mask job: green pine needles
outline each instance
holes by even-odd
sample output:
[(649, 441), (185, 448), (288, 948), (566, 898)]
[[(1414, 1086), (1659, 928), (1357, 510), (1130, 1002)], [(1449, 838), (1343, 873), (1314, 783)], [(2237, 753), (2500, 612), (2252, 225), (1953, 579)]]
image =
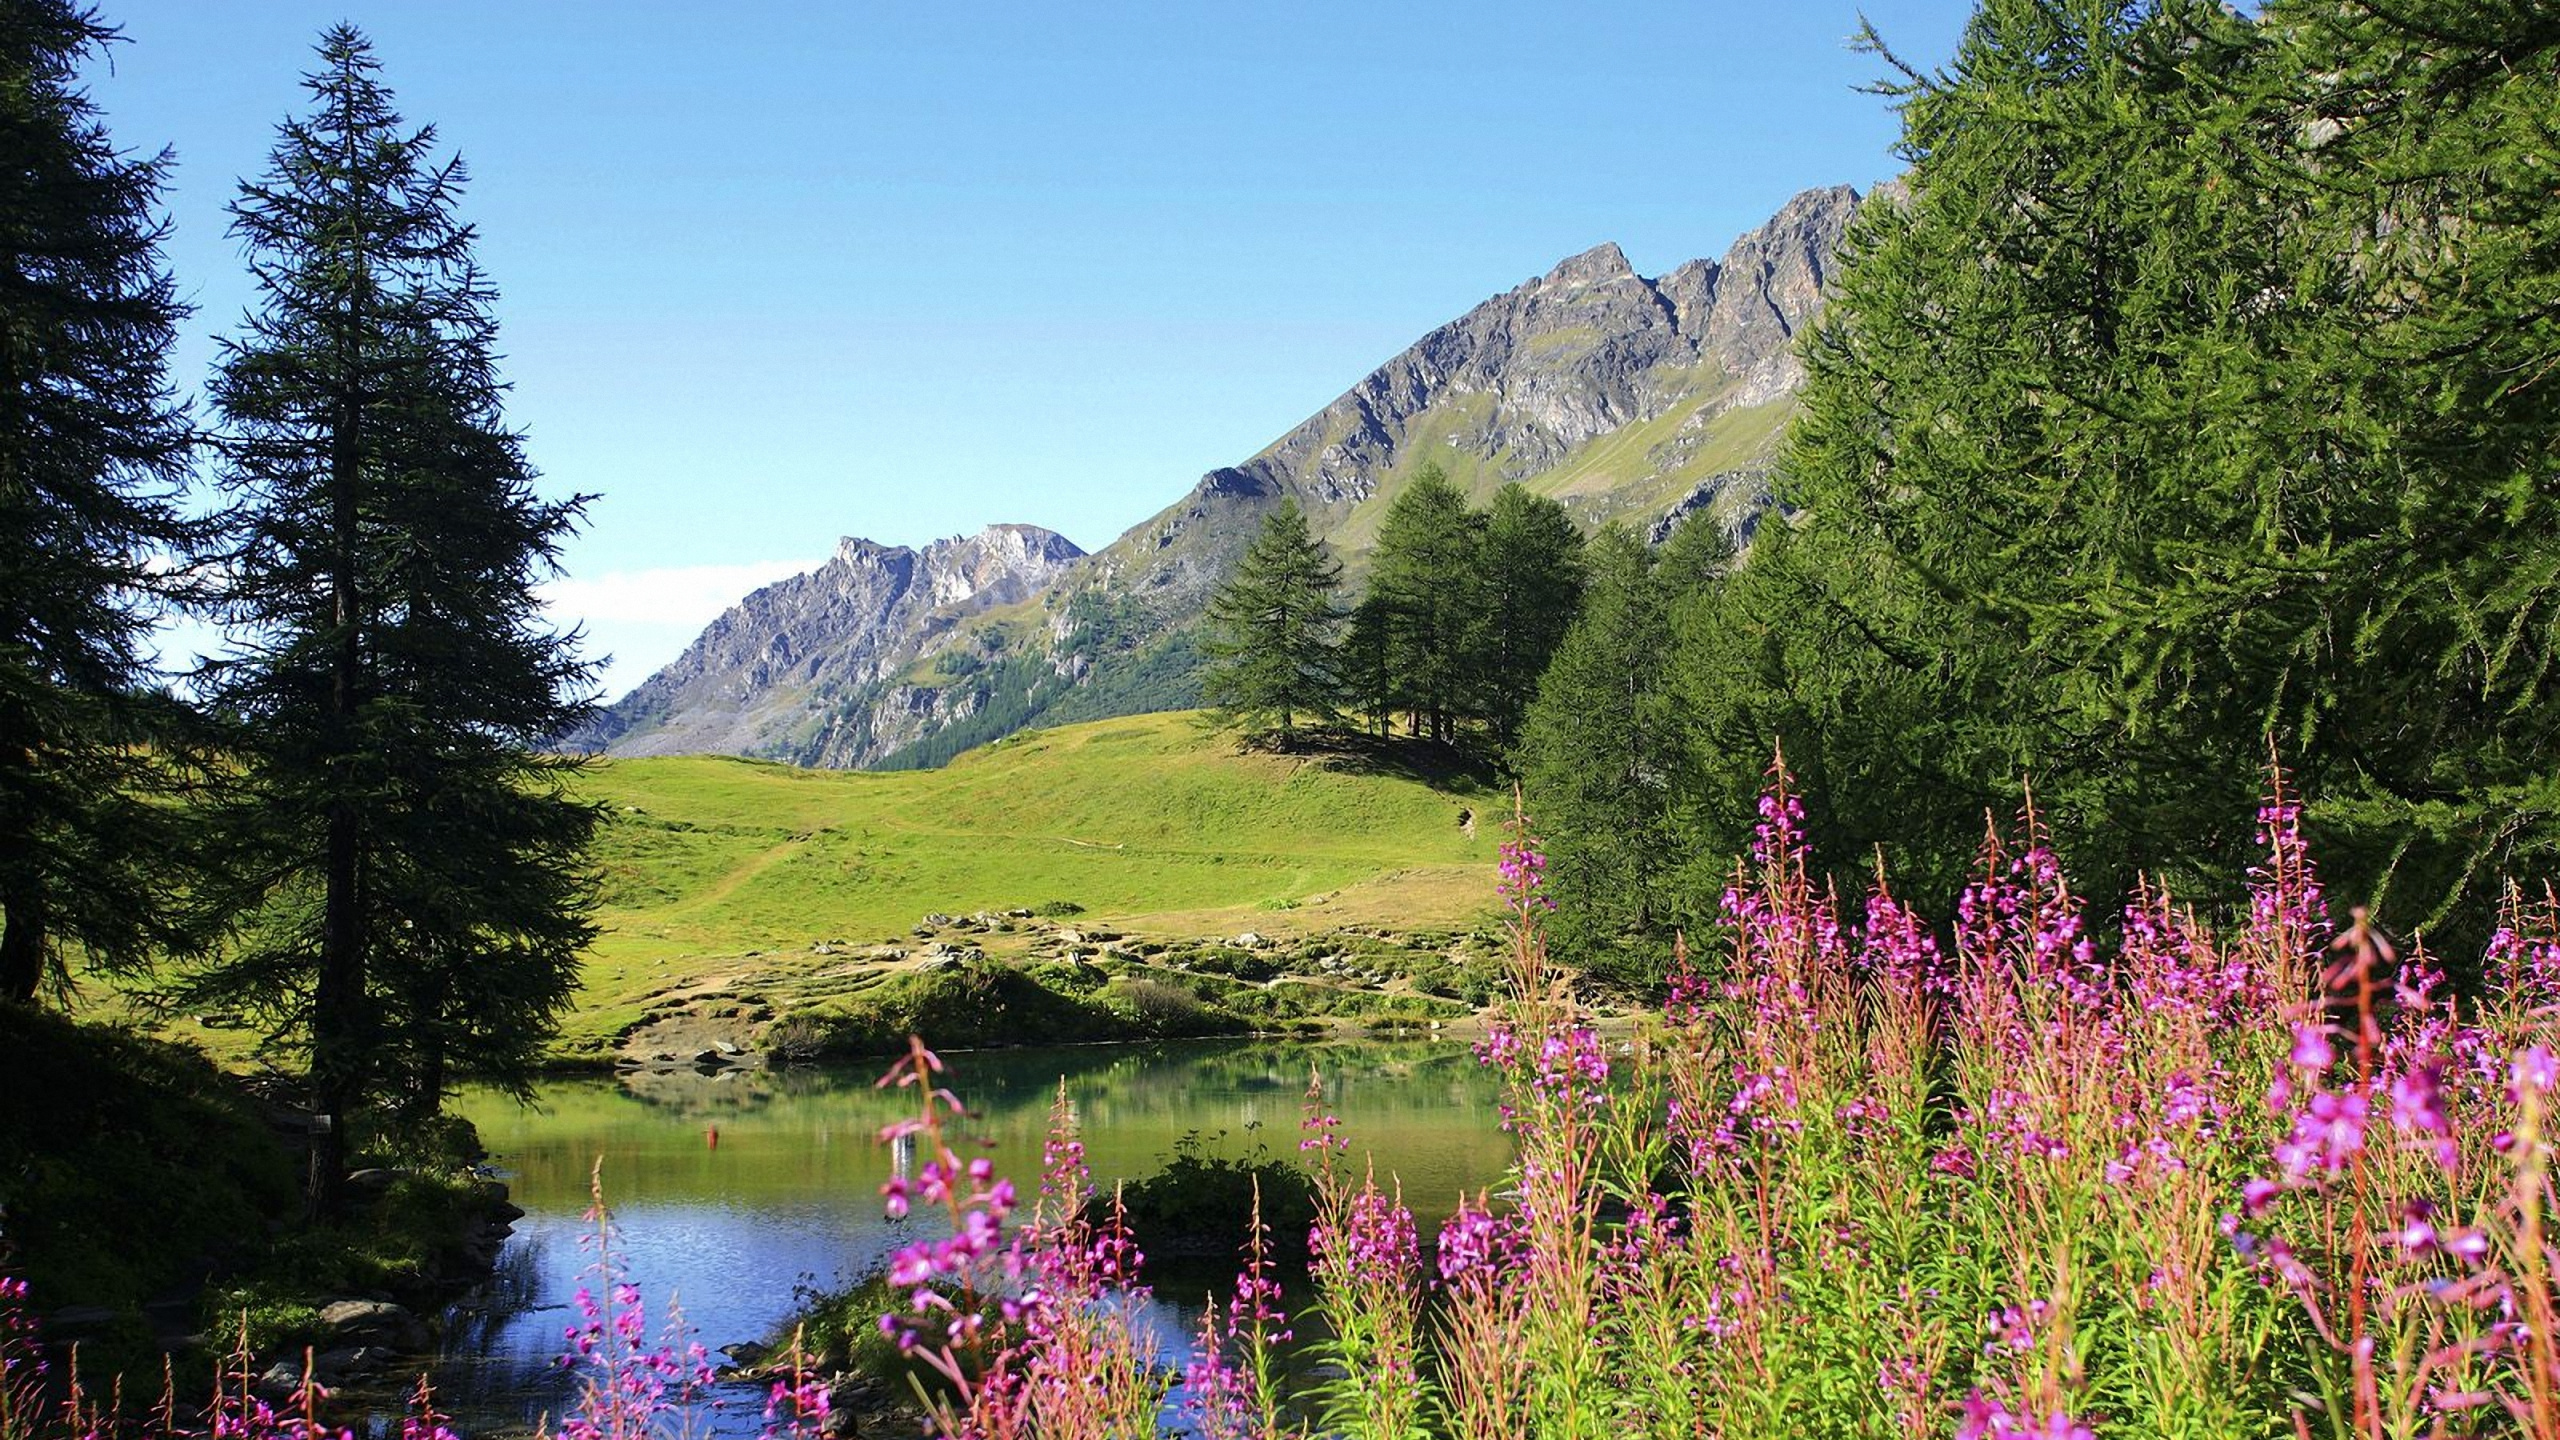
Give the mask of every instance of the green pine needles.
[(187, 426), (166, 382), (165, 354), (184, 312), (158, 254), (164, 228), (154, 213), (167, 159), (131, 160), (116, 149), (76, 83), (79, 64), (116, 38), (90, 11), (59, 0), (29, 0), (0, 15), (0, 918), (0, 1001), (26, 1002), (71, 982), (73, 961), (130, 970), (178, 939), (166, 921), (174, 882), (167, 809), (151, 798), (169, 784), (169, 708), (151, 694), (146, 603), (164, 587), (154, 561), (187, 537), (176, 502), (188, 460)]
[(1300, 727), (1337, 721), (1342, 684), (1337, 670), (1335, 636), (1345, 614), (1337, 598), (1341, 568), (1311, 536), (1304, 515), (1291, 497), (1270, 512), (1230, 579), (1213, 598), (1207, 614), (1212, 636), (1204, 647), (1210, 662), (1202, 693), (1222, 724), (1244, 726), (1255, 736), (1268, 736), (1282, 749), (1292, 748)]
[(591, 938), (592, 881), (582, 859), (597, 813), (562, 790), (574, 762), (539, 750), (583, 714), (589, 672), (543, 620), (535, 591), (585, 502), (538, 498), (519, 438), (501, 419), (491, 288), (471, 257), (472, 232), (454, 213), (464, 176), (458, 160), (434, 161), (434, 132), (402, 124), (363, 36), (342, 26), (324, 36), (307, 116), (284, 122), (268, 176), (245, 185), (232, 211), (262, 297), (213, 379), (222, 479), (240, 498), (222, 537), (219, 604), (233, 647), (201, 681), (213, 707), (237, 721), (234, 774), (208, 815), (224, 874), (207, 898), (239, 923), (239, 940), (186, 979), (186, 995), (250, 1006), (308, 1044), (314, 1107), (326, 1120), (313, 1161), (315, 1206), (336, 1204), (347, 1119), (378, 1102), (415, 1117), (433, 1113), (459, 1073), (524, 1078), (574, 989), (578, 956)]

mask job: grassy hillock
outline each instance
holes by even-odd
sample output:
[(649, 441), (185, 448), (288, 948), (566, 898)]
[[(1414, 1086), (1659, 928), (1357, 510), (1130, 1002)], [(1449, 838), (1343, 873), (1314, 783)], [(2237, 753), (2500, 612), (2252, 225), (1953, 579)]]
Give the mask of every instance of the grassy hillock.
[(258, 1108), (193, 1051), (18, 1005), (0, 1005), (0, 1042), (14, 1073), (0, 1088), (0, 1266), (23, 1272), (44, 1308), (75, 1302), (127, 1309), (198, 1272), (206, 1262), (265, 1240), (268, 1219), (296, 1210), (299, 1178)]
[[(861, 950), (915, 943), (921, 917), (1036, 909), (1133, 946), (1251, 932), (1281, 940), (1332, 931), (1466, 929), (1490, 907), (1498, 797), (1465, 773), (1417, 771), (1387, 751), (1292, 755), (1246, 752), (1187, 713), (1148, 715), (1016, 735), (960, 757), (942, 770), (882, 774), (807, 770), (735, 758), (683, 757), (603, 761), (581, 783), (610, 813), (597, 854), (605, 875), (603, 925), (569, 1043), (588, 1046), (630, 1027), (652, 1002), (687, 986), (750, 990), (747, 1007), (832, 992), (862, 978)], [(969, 947), (999, 958), (1028, 957), (1045, 936), (1029, 924), (969, 935)]]

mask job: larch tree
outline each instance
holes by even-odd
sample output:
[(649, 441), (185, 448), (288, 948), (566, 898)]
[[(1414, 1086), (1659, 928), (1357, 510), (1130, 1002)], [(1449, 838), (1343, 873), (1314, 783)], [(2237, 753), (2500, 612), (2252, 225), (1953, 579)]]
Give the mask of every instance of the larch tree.
[(1398, 687), (1391, 666), (1391, 618), (1387, 602), (1372, 588), (1351, 606), (1339, 656), (1345, 706), (1361, 718), (1365, 732), (1380, 740), (1392, 736)]
[(1474, 700), (1470, 708), (1483, 717), (1497, 750), (1511, 747), (1539, 681), (1578, 608), (1583, 586), (1583, 537), (1561, 505), (1514, 482), (1497, 491), (1480, 534), (1481, 553), (1476, 565), (1475, 629), (1471, 639)]
[(1469, 508), (1464, 494), (1436, 464), (1428, 463), (1389, 504), (1379, 530), (1369, 590), (1384, 623), (1386, 672), (1395, 706), (1411, 714), (1413, 734), (1444, 743), (1455, 741), (1457, 726), (1471, 699), (1474, 582), (1483, 517)]
[[(1990, 811), (2013, 811), (2027, 780), (2055, 828), (2078, 835), (2073, 873), (2096, 894), (2122, 893), (2145, 871), (2203, 899), (2247, 864), (2227, 817), (2250, 811), (2282, 704), (2266, 683), (2281, 664), (2289, 546), (2310, 517), (2298, 467), (2236, 463), (2236, 443), (2279, 396), (2259, 359), (2264, 341), (2326, 276), (2281, 249), (2283, 199), (2259, 160), (2272, 135), (2254, 96), (2267, 71), (2260, 28), (2205, 0), (1985, 1), (1944, 73), (1909, 73), (1900, 89), (1905, 192), (1862, 209), (1833, 295), (1802, 349), (1810, 373), (1777, 480), (1784, 518), (1772, 516), (1713, 624), (1684, 632), (1729, 653), (1680, 666), (1692, 743), (1730, 779), (1717, 798), (1728, 856), (1748, 839), (1747, 785), (1780, 739), (1818, 809), (1813, 826), (1835, 871), (1863, 872), (1883, 842), (1924, 905), (1950, 902)], [(2125, 618), (2203, 573), (2247, 570), (2276, 603), (2142, 628)]]
[(1548, 848), (1550, 885), (1557, 899), (1554, 935), (1564, 955), (1625, 983), (1653, 979), (1671, 890), (1676, 753), (1663, 664), (1671, 639), (1668, 596), (1654, 572), (1654, 555), (1625, 528), (1611, 524), (1595, 534), (1587, 548), (1588, 583), (1579, 613), (1561, 640), (1525, 719), (1520, 767), (1525, 798)]
[(1207, 670), (1201, 689), (1223, 724), (1240, 724), (1257, 737), (1275, 735), (1282, 750), (1294, 744), (1300, 723), (1329, 723), (1339, 718), (1343, 690), (1335, 638), (1345, 614), (1339, 600), (1340, 566), (1312, 536), (1295, 498), (1286, 497), (1269, 513), (1234, 573), (1208, 604)]
[(0, 1000), (30, 1002), (48, 985), (68, 986), (73, 954), (107, 966), (139, 964), (168, 937), (166, 887), (177, 865), (165, 834), (170, 814), (150, 800), (168, 755), (151, 734), (157, 682), (144, 651), (159, 567), (186, 538), (177, 503), (191, 446), (188, 427), (165, 382), (165, 357), (182, 314), (158, 251), (165, 228), (154, 212), (167, 158), (135, 159), (117, 151), (75, 75), (81, 61), (116, 38), (88, 8), (58, 0), (22, 0), (0, 11)]
[(575, 761), (539, 749), (585, 713), (592, 682), (571, 641), (545, 625), (535, 593), (585, 502), (540, 498), (519, 437), (503, 424), (491, 287), (472, 259), (473, 231), (455, 216), (465, 177), (459, 160), (434, 160), (434, 132), (403, 125), (365, 38), (344, 25), (323, 36), (307, 115), (283, 122), (267, 175), (244, 185), (231, 210), (261, 297), (239, 337), (227, 344), (210, 392), (222, 422), (221, 477), (237, 496), (221, 558), (231, 649), (204, 674), (208, 699), (237, 725), (237, 784), (214, 818), (228, 850), (231, 888), (214, 898), (237, 916), (237, 942), (192, 976), (184, 993), (249, 1004), (306, 1045), (317, 1126), (310, 1191), (317, 1213), (340, 1205), (349, 1119), (382, 1109), (430, 1113), (463, 1070), (521, 1083), (574, 989), (578, 956), (592, 936), (593, 880), (583, 857), (597, 814), (563, 789)]

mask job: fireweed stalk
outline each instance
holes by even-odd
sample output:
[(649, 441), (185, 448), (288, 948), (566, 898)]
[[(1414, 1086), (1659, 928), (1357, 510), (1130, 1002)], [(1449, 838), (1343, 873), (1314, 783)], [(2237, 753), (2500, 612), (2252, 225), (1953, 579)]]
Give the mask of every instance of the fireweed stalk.
[[(1503, 1123), (1514, 1133), (1518, 1242), (1511, 1255), (1496, 1255), (1500, 1284), (1458, 1287), (1447, 1296), (1454, 1326), (1483, 1340), (1516, 1329), (1524, 1389), (1517, 1410), (1533, 1433), (1573, 1438), (1620, 1433), (1607, 1412), (1594, 1330), (1600, 1319), (1602, 1256), (1596, 1233), (1603, 1156), (1617, 1143), (1641, 1143), (1634, 1128), (1611, 1114), (1610, 1062), (1605, 1046), (1573, 1000), (1566, 979), (1548, 963), (1541, 921), (1554, 905), (1545, 887), (1545, 858), (1517, 805), (1500, 859), (1500, 891), (1509, 943), (1506, 992), (1477, 1054), (1503, 1077)], [(1507, 1399), (1489, 1383), (1499, 1372), (1442, 1382), (1467, 1400), (1466, 1426), (1481, 1433)], [(1451, 1223), (1475, 1228), (1457, 1236), (1460, 1252), (1484, 1246), (1485, 1230), (1498, 1222), (1464, 1212)]]
[(1348, 1143), (1339, 1135), (1339, 1120), (1324, 1107), (1320, 1077), (1311, 1077), (1302, 1124), (1301, 1151), (1317, 1157), (1316, 1220), (1310, 1236), (1311, 1273), (1328, 1337), (1318, 1347), (1339, 1373), (1319, 1385), (1316, 1396), (1325, 1432), (1352, 1440), (1418, 1440), (1429, 1433), (1424, 1423), (1430, 1398), (1421, 1366), (1421, 1274), (1414, 1218), (1396, 1190), (1382, 1191), (1371, 1166), (1355, 1188), (1337, 1159)]
[(718, 1405), (710, 1393), (716, 1376), (707, 1351), (693, 1336), (672, 1304), (669, 1321), (654, 1342), (648, 1333), (647, 1308), (617, 1242), (617, 1230), (605, 1201), (600, 1158), (590, 1176), (590, 1203), (579, 1245), (590, 1252), (589, 1284), (581, 1286), (572, 1300), (581, 1321), (564, 1332), (568, 1347), (558, 1362), (580, 1380), (579, 1398), (554, 1431), (546, 1426), (540, 1434), (560, 1440), (651, 1440), (664, 1435), (691, 1435), (700, 1430), (705, 1410)]
[[(1721, 944), (1702, 965), (1679, 948), (1662, 1021), (1612, 1054), (1545, 957), (1543, 861), (1524, 828), (1503, 851), (1503, 898), (1512, 926), (1512, 983), (1479, 1057), (1500, 1072), (1518, 1160), (1508, 1190), (1466, 1201), (1441, 1233), (1427, 1310), (1409, 1212), (1369, 1174), (1353, 1180), (1336, 1121), (1312, 1093), (1304, 1142), (1320, 1173), (1316, 1303), (1336, 1337), (1324, 1426), (1346, 1436), (1684, 1435), (1992, 1440), (2313, 1435), (2398, 1440), (2504, 1435), (2560, 1440), (2560, 1365), (2554, 1365), (2552, 1094), (2560, 1085), (2560, 902), (2514, 898), (2487, 959), (2485, 995), (2458, 1007), (2422, 948), (2401, 953), (2360, 915), (2337, 935), (2280, 773), (2258, 818), (2263, 854), (2234, 927), (2220, 933), (2155, 884), (2130, 897), (2115, 945), (2102, 954), (2037, 813), (1987, 835), (1978, 875), (1943, 933), (1877, 883), (1856, 903), (1814, 878), (1791, 781), (1774, 765), (1753, 848), (1724, 896)], [(1199, 1428), (1220, 1436), (1279, 1432), (1271, 1369), (1226, 1364), (1276, 1341), (1277, 1310), (1214, 1323), (1192, 1386)], [(1126, 1363), (1099, 1344), (1052, 1349), (1051, 1372), (1101, 1376)], [(975, 1179), (942, 1191), (959, 1233), (995, 1201)]]
[(1098, 1226), (1083, 1218), (1092, 1187), (1064, 1086), (1052, 1106), (1039, 1196), (1009, 1235), (1005, 1224), (1018, 1212), (1017, 1192), (984, 1155), (963, 1161), (947, 1128), (967, 1116), (957, 1097), (939, 1083), (943, 1062), (916, 1039), (880, 1084), (915, 1090), (919, 1113), (882, 1129), (884, 1145), (912, 1138), (924, 1160), (913, 1179), (895, 1174), (881, 1189), (890, 1216), (902, 1219), (918, 1201), (944, 1212), (951, 1233), (914, 1242), (891, 1258), (890, 1279), (909, 1293), (906, 1307), (881, 1316), (883, 1332), (949, 1383), (949, 1396), (917, 1388), (933, 1433), (965, 1440), (1064, 1440), (1152, 1434), (1164, 1390), (1149, 1345), (1127, 1321), (1126, 1306), (1146, 1293), (1134, 1281), (1141, 1260), (1117, 1208)]
[(1203, 1440), (1275, 1440), (1284, 1433), (1279, 1411), (1280, 1391), (1279, 1347), (1294, 1339), (1270, 1257), (1270, 1231), (1262, 1216), (1259, 1176), (1253, 1180), (1251, 1218), (1243, 1266), (1223, 1311), (1213, 1296), (1205, 1307), (1193, 1357), (1183, 1373), (1184, 1411)]

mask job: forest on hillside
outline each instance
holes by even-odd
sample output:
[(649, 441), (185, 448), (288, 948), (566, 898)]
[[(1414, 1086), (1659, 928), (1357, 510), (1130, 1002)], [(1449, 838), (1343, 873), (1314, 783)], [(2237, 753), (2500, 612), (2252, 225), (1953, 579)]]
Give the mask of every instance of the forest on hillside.
[[(1632, 979), (1657, 978), (1673, 931), (1711, 925), (1723, 880), (1752, 837), (1754, 793), (1779, 750), (1801, 780), (1823, 873), (1855, 884), (1885, 855), (1901, 886), (1943, 914), (1976, 861), (1988, 821), (2032, 808), (2097, 895), (2130, 894), (2139, 877), (2208, 909), (2237, 903), (2249, 853), (2237, 830), (2279, 764), (2291, 774), (2335, 888), (2397, 931), (2476, 950), (2514, 883), (2542, 884), (2560, 844), (2560, 216), (2551, 16), (2498, 3), (2278, 5), (2248, 17), (2211, 4), (2080, 5), (1985, 3), (1944, 71), (1908, 69), (1871, 35), (1904, 123), (1900, 195), (1859, 211), (1832, 298), (1801, 348), (1811, 374), (1746, 564), (1727, 565), (1714, 538), (1682, 536), (1656, 555), (1620, 536), (1523, 553), (1496, 538), (1537, 501), (1506, 493), (1490, 525), (1428, 486), (1396, 505), (1373, 581), (1336, 645), (1294, 654), (1232, 613), (1213, 691), (1249, 723), (1341, 705), (1444, 741), (1464, 730), (1508, 758), (1550, 843), (1566, 953)], [(1580, 601), (1571, 630), (1514, 644), (1511, 599), (1524, 586)], [(1265, 583), (1250, 560), (1230, 610)]]

